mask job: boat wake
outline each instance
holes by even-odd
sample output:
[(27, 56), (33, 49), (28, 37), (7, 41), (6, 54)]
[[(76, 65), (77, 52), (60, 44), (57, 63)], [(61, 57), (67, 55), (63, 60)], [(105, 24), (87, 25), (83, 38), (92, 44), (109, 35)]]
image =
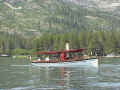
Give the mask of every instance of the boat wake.
[(88, 67), (93, 66), (91, 67), (96, 67), (97, 69), (98, 65), (98, 59), (92, 59), (88, 60), (80, 61), (66, 62), (52, 63), (32, 63), (33, 66), (48, 67), (82, 67), (80, 66), (84, 67), (82, 66)]

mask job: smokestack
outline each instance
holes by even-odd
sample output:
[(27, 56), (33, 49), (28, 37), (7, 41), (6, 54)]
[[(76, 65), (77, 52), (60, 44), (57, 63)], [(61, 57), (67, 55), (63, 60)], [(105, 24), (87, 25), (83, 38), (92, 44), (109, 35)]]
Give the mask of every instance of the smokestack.
[(65, 46), (66, 50), (70, 50), (69, 43), (69, 41), (66, 41), (66, 45)]

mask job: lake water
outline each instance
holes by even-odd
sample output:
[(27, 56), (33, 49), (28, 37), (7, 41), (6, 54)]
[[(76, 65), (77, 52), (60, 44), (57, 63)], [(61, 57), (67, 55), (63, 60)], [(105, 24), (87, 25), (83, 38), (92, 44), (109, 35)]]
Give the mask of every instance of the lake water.
[(99, 66), (98, 68), (92, 67), (83, 67), (85, 66), (77, 67), (49, 67), (51, 68), (43, 67), (36, 67), (31, 65), (28, 60), (21, 60), (23, 59), (17, 60), (9, 58), (0, 58), (0, 90), (120, 90), (120, 58), (111, 58), (101, 59), (99, 62)]

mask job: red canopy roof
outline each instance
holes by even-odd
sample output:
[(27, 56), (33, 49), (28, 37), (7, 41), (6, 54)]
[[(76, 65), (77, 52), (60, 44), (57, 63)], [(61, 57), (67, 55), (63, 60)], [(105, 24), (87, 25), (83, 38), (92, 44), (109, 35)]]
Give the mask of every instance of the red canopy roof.
[(81, 52), (85, 49), (81, 48), (79, 49), (74, 49), (61, 51), (40, 51), (33, 53), (36, 54), (40, 54), (38, 55), (45, 54), (57, 54), (64, 53), (68, 53)]

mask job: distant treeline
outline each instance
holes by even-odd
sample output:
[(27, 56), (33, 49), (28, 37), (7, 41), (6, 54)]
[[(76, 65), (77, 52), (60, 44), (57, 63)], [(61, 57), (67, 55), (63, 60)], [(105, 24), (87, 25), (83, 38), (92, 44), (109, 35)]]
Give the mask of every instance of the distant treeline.
[(73, 49), (83, 48), (87, 49), (87, 54), (90, 54), (90, 50), (93, 48), (99, 48), (104, 49), (104, 53), (107, 54), (113, 53), (118, 54), (120, 53), (120, 32), (114, 31), (116, 32), (110, 31), (94, 31), (88, 32), (82, 31), (84, 32), (77, 32), (59, 33), (46, 33), (42, 34), (39, 36), (27, 37), (17, 34), (0, 33), (0, 45), (1, 49), (0, 50), (0, 54), (4, 54), (15, 55), (32, 54), (33, 52), (40, 51), (57, 50), (64, 50), (65, 48), (65, 43), (66, 41), (70, 41), (70, 48)]

